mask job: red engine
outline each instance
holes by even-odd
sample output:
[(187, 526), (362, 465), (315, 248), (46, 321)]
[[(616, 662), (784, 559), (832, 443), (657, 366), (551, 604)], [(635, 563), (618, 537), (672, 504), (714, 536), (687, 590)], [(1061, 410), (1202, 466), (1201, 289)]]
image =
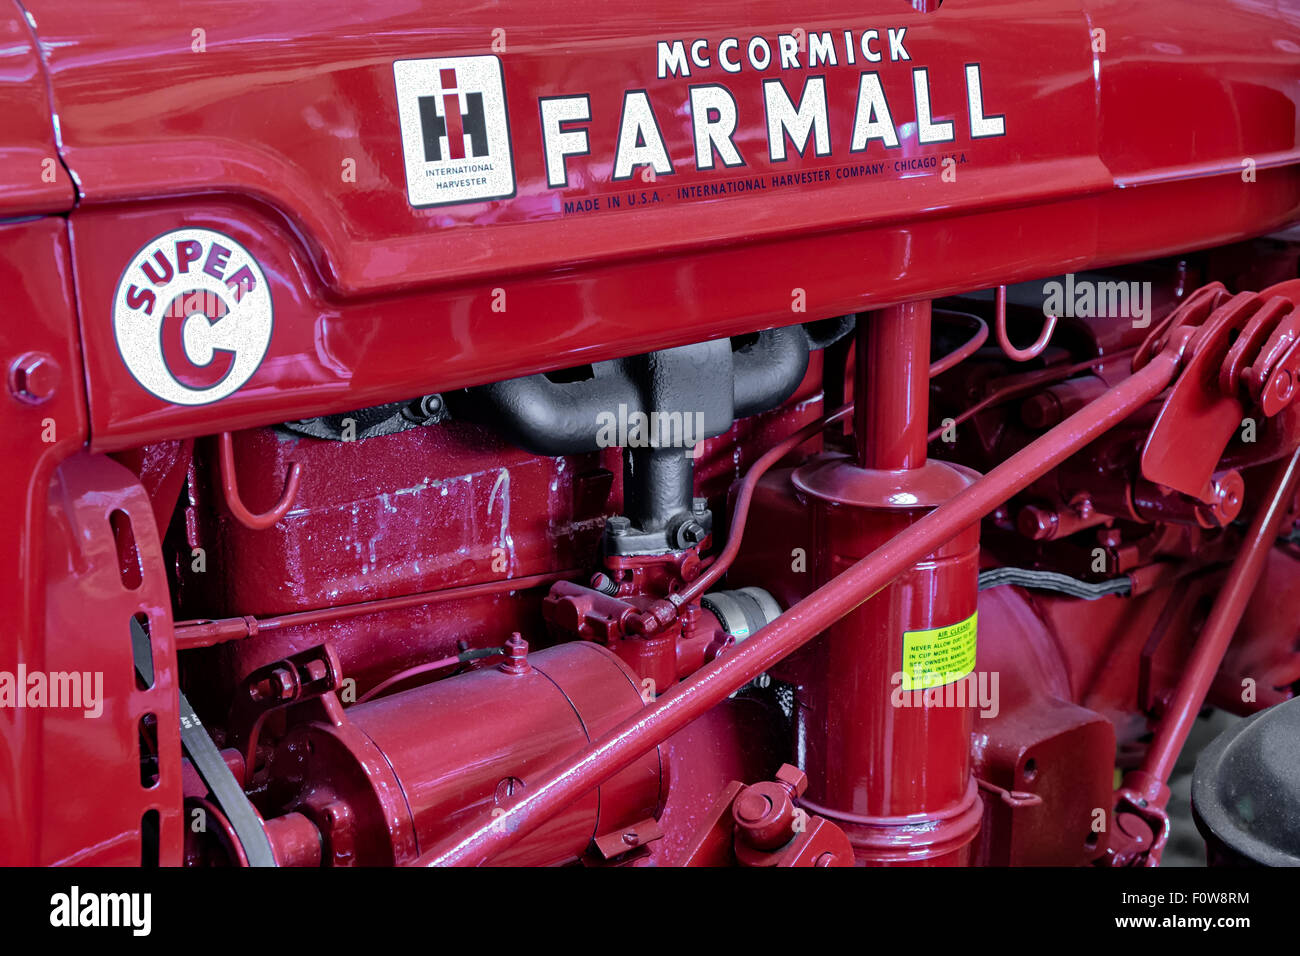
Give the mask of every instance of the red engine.
[(5, 494), (16, 532), (0, 587), (15, 637), (0, 648), (0, 863), (181, 865), (1143, 866), (1159, 864), (1172, 831), (1169, 779), (1198, 714), (1210, 707), (1253, 718), (1197, 771), (1197, 822), (1217, 863), (1300, 863), (1293, 828), (1261, 829), (1241, 806), (1295, 807), (1299, 759), (1268, 762), (1293, 736), (1300, 671), (1300, 506), (1300, 124), (1300, 11), (1289, 4), (1162, 7), (1048, 1), (1023, 16), (987, 0), (857, 5), (814, 0), (796, 23), (778, 2), (611, 12), (580, 3), (563, 26), (542, 2), (442, 19), (433, 4), (318, 3), (313, 24), (274, 10), (237, 23), (213, 0), (142, 16), (130, 34), (100, 5), (31, 1), (0, 8), (0, 99), (15, 123), (0, 139), (0, 281), (12, 310), (0, 336), (8, 377)]

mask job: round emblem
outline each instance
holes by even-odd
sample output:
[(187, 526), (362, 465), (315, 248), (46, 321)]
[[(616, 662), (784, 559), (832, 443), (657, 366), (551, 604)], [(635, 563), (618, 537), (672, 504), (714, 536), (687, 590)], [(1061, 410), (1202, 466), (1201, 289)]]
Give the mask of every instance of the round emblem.
[(249, 252), (233, 239), (212, 230), (194, 228), (173, 230), (154, 239), (135, 254), (118, 283), (113, 316), (115, 340), (125, 365), (141, 386), (162, 400), (183, 405), (207, 404), (227, 397), (250, 379), (265, 357), (272, 333), (273, 309), (269, 287), (259, 265)]

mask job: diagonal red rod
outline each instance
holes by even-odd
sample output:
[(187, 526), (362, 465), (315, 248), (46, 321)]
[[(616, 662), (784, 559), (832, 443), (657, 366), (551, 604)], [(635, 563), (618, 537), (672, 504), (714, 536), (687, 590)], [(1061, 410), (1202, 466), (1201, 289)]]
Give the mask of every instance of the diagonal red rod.
[(1142, 773), (1134, 779), (1142, 796), (1150, 802), (1166, 803), (1168, 794), (1163, 788), (1209, 691), (1227, 649), (1259, 581), (1269, 554), (1278, 536), (1279, 525), (1292, 505), (1300, 478), (1300, 449), (1278, 464), (1269, 490), (1255, 516), (1228, 575), (1216, 596), (1214, 605), (1190, 658), (1185, 665), (1173, 698), (1160, 722), (1143, 763)]

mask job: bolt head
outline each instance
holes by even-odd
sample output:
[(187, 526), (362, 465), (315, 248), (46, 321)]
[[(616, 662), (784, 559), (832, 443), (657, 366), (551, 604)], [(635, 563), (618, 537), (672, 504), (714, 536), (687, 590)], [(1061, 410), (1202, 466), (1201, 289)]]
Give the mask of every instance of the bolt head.
[(497, 807), (503, 807), (512, 802), (522, 793), (525, 788), (522, 780), (512, 776), (507, 776), (498, 782), (494, 794), (494, 802)]
[(328, 666), (326, 662), (322, 660), (312, 660), (307, 663), (305, 670), (310, 681), (318, 681), (325, 678), (328, 674)]
[(764, 818), (771, 808), (771, 803), (764, 795), (751, 789), (747, 789), (736, 798), (734, 805), (734, 819), (743, 824), (756, 824)]
[(700, 543), (707, 535), (702, 525), (694, 519), (688, 519), (681, 527), (678, 532), (678, 544), (683, 547), (688, 547)]
[(806, 791), (808, 783), (806, 774), (799, 768), (789, 764), (783, 764), (776, 774), (776, 780), (790, 789), (796, 797), (801, 795)]
[(1102, 529), (1097, 536), (1097, 542), (1104, 547), (1111, 548), (1118, 547), (1122, 542), (1122, 533), (1117, 529)]
[(1288, 369), (1278, 369), (1272, 382), (1274, 395), (1280, 403), (1284, 404), (1290, 401), (1294, 391), (1295, 383)]
[(21, 400), (33, 404), (40, 404), (52, 398), (59, 384), (61, 377), (61, 369), (53, 357), (43, 352), (30, 352), (19, 357), (10, 367), (9, 386), (12, 394)]
[(292, 671), (285, 669), (277, 669), (274, 673), (272, 679), (272, 687), (275, 698), (281, 700), (291, 699), (295, 695), (297, 688), (297, 682)]
[(1033, 540), (1040, 540), (1050, 538), (1059, 524), (1059, 518), (1056, 512), (1033, 505), (1028, 505), (1020, 509), (1017, 518), (1017, 527), (1021, 534)]

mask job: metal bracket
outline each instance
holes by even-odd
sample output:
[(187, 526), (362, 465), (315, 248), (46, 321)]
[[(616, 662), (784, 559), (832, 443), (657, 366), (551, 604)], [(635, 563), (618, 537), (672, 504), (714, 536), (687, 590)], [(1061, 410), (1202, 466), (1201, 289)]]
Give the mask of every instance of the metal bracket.
[(232, 742), (244, 756), (244, 786), (251, 786), (255, 775), (258, 738), (267, 717), (283, 708), (334, 692), (340, 686), (341, 668), (335, 653), (328, 645), (319, 645), (254, 670), (242, 681), (230, 714)]

